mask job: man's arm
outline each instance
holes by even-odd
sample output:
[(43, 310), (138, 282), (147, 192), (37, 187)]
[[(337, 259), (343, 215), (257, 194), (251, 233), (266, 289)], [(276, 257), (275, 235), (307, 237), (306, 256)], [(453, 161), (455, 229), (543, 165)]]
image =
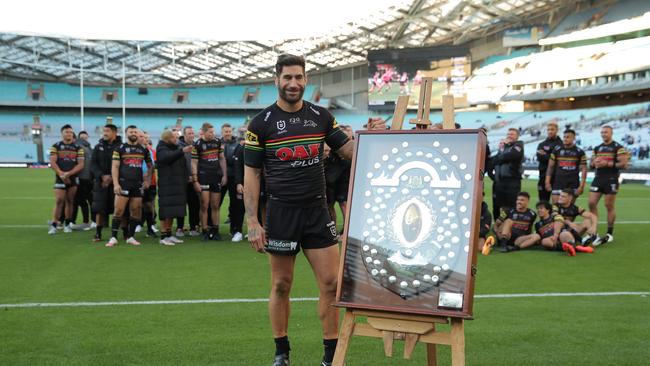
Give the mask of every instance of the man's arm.
[(337, 150), (336, 153), (340, 155), (343, 159), (350, 160), (351, 160), (354, 152), (355, 146), (355, 141), (353, 140), (349, 140), (349, 141), (345, 143), (342, 147)]
[(83, 158), (79, 159), (78, 159), (76, 164), (74, 168), (71, 170), (65, 173), (67, 177), (73, 176), (82, 171), (85, 163), (85, 159)]
[(248, 166), (244, 166), (244, 203), (248, 229), (248, 239), (254, 249), (260, 253), (264, 252), (264, 247), (266, 243), (266, 239), (264, 230), (260, 224), (257, 217), (259, 204), (261, 173), (261, 169)]
[(495, 157), (495, 163), (501, 163), (521, 160), (523, 157), (523, 148), (516, 142), (510, 150), (506, 152), (500, 151)]
[(549, 160), (545, 178), (545, 182), (546, 188), (548, 191), (551, 184), (551, 180), (555, 169), (555, 160), (553, 154)]
[(225, 155), (222, 151), (219, 155), (219, 163), (223, 174), (221, 183), (222, 185), (223, 186), (227, 184), (228, 175), (227, 172), (227, 162), (225, 158)]
[(581, 164), (581, 175), (580, 182), (577, 194), (580, 195), (583, 193), (585, 186), (587, 182), (587, 170), (588, 172), (586, 161)]
[(116, 194), (120, 194), (121, 188), (119, 184), (119, 173), (120, 161), (118, 160), (112, 160), (111, 171), (111, 176), (113, 181), (114, 189), (114, 190)]

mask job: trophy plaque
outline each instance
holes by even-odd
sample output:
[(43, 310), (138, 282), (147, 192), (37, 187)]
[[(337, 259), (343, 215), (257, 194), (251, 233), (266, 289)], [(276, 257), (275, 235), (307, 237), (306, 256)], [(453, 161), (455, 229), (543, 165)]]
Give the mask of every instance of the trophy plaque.
[(357, 146), (353, 162), (348, 204), (337, 295), (337, 305), (351, 308), (466, 318), (472, 318), (473, 292), (480, 211), (482, 196), (483, 165), (486, 142), (485, 134), (478, 130), (413, 130), (409, 131), (361, 131), (357, 133)]

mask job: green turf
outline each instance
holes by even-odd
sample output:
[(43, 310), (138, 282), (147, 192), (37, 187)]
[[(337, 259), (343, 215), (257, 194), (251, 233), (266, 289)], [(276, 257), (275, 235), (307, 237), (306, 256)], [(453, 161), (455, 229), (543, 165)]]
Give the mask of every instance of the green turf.
[[(246, 243), (214, 242), (204, 243), (195, 238), (175, 247), (162, 247), (150, 239), (144, 239), (141, 248), (122, 245), (110, 249), (90, 242), (92, 234), (87, 232), (47, 236), (45, 222), (50, 217), (52, 173), (46, 170), (0, 170), (0, 206), (0, 303), (207, 299), (212, 298), (266, 298), (269, 288), (267, 258), (251, 251)], [(0, 365), (268, 365), (273, 346), (265, 303), (223, 304), (137, 305), (93, 307), (0, 308)], [(475, 299), (475, 320), (466, 323), (467, 365), (639, 365), (648, 363), (650, 331), (650, 297), (638, 296), (565, 298)], [(650, 291), (648, 236), (650, 231), (647, 224), (621, 224), (616, 227), (614, 244), (598, 248), (595, 254), (569, 258), (559, 253), (532, 250), (479, 258), (476, 294), (570, 292)], [(293, 305), (290, 329), (293, 365), (314, 365), (320, 359), (322, 350), (315, 302), (300, 302)], [(347, 365), (424, 365), (424, 348), (419, 345), (412, 361), (401, 360), (401, 345), (397, 347), (393, 360), (384, 358), (380, 339), (353, 338)], [(649, 221), (650, 188), (639, 185), (622, 185), (618, 207), (620, 221)], [(295, 297), (317, 297), (314, 278), (302, 254), (298, 259), (293, 293)], [(440, 364), (449, 364), (449, 348), (439, 347)], [(533, 193), (535, 183), (527, 181), (524, 186)], [(13, 225), (43, 225), (39, 227), (9, 227)]]

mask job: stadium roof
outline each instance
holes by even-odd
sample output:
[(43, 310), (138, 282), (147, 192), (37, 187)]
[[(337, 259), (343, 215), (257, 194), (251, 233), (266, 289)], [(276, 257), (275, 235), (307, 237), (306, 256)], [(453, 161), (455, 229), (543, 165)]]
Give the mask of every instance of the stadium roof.
[[(273, 65), (278, 54), (286, 52), (305, 55), (307, 62), (307, 70), (311, 71), (355, 64), (365, 61), (367, 50), (386, 48), (413, 47), (449, 44), (461, 44), (518, 25), (566, 5), (562, 0), (382, 0), (375, 3), (362, 2), (367, 8), (363, 14), (353, 12), (356, 17), (319, 34), (291, 39), (279, 39), (269, 29), (288, 27), (286, 18), (276, 15), (266, 16), (266, 24), (242, 20), (241, 24), (230, 32), (221, 32), (219, 37), (210, 37), (199, 33), (195, 36), (183, 33), (182, 19), (195, 23), (201, 20), (178, 17), (177, 22), (162, 24), (178, 30), (178, 38), (144, 41), (141, 34), (134, 30), (129, 38), (118, 32), (111, 38), (111, 32), (101, 33), (82, 27), (84, 33), (68, 35), (57, 28), (47, 32), (31, 26), (34, 22), (0, 22), (0, 75), (40, 80), (64, 81), (78, 83), (82, 66), (85, 82), (114, 84), (121, 82), (123, 69), (128, 84), (158, 85), (163, 84), (226, 84), (265, 80), (273, 77)], [(301, 25), (292, 28), (321, 29), (323, 23), (337, 24), (328, 13), (311, 10), (309, 2), (302, 1), (305, 16), (296, 18), (300, 22), (314, 23), (312, 28)], [(108, 30), (125, 26), (122, 21), (95, 21), (104, 29)], [(137, 27), (144, 28), (155, 22), (153, 13), (133, 23)], [(75, 14), (96, 20), (97, 10), (92, 14)], [(67, 17), (52, 16), (60, 23), (65, 24)], [(94, 40), (81, 38), (83, 34), (97, 35)], [(12, 13), (3, 11), (5, 19), (13, 17)], [(15, 24), (27, 24), (30, 29), (22, 29)], [(325, 4), (334, 4), (334, 12), (338, 3), (319, 1)], [(251, 40), (238, 40), (243, 34)], [(241, 32), (243, 26), (253, 32)], [(232, 40), (218, 40), (225, 37)]]

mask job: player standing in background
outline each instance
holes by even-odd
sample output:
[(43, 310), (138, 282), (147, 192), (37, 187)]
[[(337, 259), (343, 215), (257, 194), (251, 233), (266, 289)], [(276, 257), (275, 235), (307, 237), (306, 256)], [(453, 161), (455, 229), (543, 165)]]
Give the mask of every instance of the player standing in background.
[[(118, 231), (122, 223), (123, 216), (128, 203), (129, 213), (128, 234), (127, 243), (133, 245), (141, 245), (134, 237), (136, 226), (141, 225), (142, 201), (143, 191), (149, 187), (153, 166), (148, 149), (138, 142), (138, 128), (132, 125), (126, 128), (127, 142), (123, 144), (113, 152), (112, 175), (115, 197), (114, 212), (112, 224), (112, 238), (107, 242), (106, 247), (114, 247), (117, 243)], [(143, 164), (147, 164), (147, 175), (143, 174)]]
[(551, 195), (551, 191), (546, 189), (546, 174), (547, 172), (549, 159), (556, 146), (560, 146), (562, 144), (562, 140), (557, 136), (558, 126), (556, 122), (550, 122), (547, 126), (547, 138), (537, 146), (537, 152), (536, 156), (538, 163), (539, 178), (538, 183), (538, 193), (539, 201), (543, 201), (550, 202)]
[(74, 201), (79, 181), (77, 175), (84, 168), (84, 151), (82, 147), (74, 142), (74, 134), (72, 128), (68, 123), (61, 127), (62, 140), (54, 144), (50, 150), (50, 163), (51, 169), (56, 173), (54, 187), (55, 205), (53, 212), (53, 217), (48, 234), (56, 234), (57, 230), (57, 226), (64, 204), (65, 208), (64, 232), (68, 233), (72, 231), (71, 224), (74, 205)]
[(560, 193), (565, 189), (573, 189), (576, 198), (583, 193), (586, 182), (587, 173), (586, 156), (583, 150), (575, 145), (575, 131), (570, 129), (564, 130), (563, 144), (556, 146), (550, 156), (545, 181), (546, 190), (552, 192), (552, 202), (557, 204)]
[(595, 169), (595, 177), (591, 185), (589, 196), (589, 208), (591, 213), (598, 217), (598, 204), (602, 195), (605, 195), (604, 203), (607, 210), (607, 233), (593, 242), (594, 246), (614, 241), (613, 233), (616, 216), (615, 205), (616, 197), (619, 187), (619, 181), (620, 169), (626, 169), (628, 164), (630, 155), (621, 144), (613, 140), (613, 131), (612, 127), (606, 125), (601, 128), (601, 135), (603, 143), (595, 147), (591, 160), (590, 166)]

